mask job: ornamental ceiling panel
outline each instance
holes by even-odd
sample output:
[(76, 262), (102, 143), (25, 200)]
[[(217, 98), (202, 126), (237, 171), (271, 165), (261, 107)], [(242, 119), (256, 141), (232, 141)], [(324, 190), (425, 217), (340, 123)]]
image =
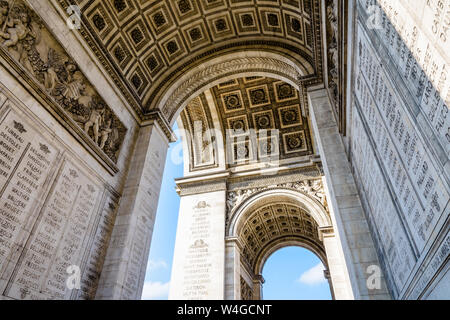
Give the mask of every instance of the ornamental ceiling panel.
[(319, 1), (302, 0), (126, 0), (57, 0), (64, 11), (70, 5), (78, 5), (82, 13), (82, 28), (80, 32), (118, 86), (141, 116), (155, 108), (155, 99), (165, 84), (175, 79), (189, 68), (213, 56), (217, 56), (226, 51), (248, 48), (274, 50), (281, 48), (295, 56), (299, 56), (313, 67), (315, 76), (321, 78), (322, 71), (320, 41)]
[(187, 139), (189, 158), (187, 154), (184, 154), (185, 160), (189, 162), (189, 170), (192, 171), (213, 168), (218, 166), (217, 155), (217, 144), (211, 132), (214, 126), (211, 114), (214, 110), (210, 110), (207, 100), (203, 92), (201, 95), (193, 99), (182, 112), (180, 116), (184, 129), (188, 134), (182, 136), (182, 139)]
[[(287, 83), (270, 78), (262, 77), (249, 77), (232, 80), (221, 84), (211, 89), (219, 116), (222, 121), (223, 129), (227, 131), (224, 135), (229, 138), (241, 138), (242, 144), (236, 143), (236, 147), (232, 148), (230, 157), (232, 161), (226, 162), (232, 166), (238, 165), (248, 162), (264, 160), (265, 154), (278, 155), (280, 160), (305, 156), (313, 154), (313, 150), (310, 130), (307, 118), (303, 116), (302, 105), (299, 93), (294, 87)], [(266, 135), (260, 135), (261, 131)]]
[(281, 203), (273, 203), (262, 207), (249, 216), (238, 234), (239, 239), (242, 245), (242, 258), (250, 267), (254, 266), (260, 254), (265, 248), (276, 240), (288, 237), (298, 237), (305, 238), (315, 243), (320, 247), (323, 245), (319, 238), (318, 229), (318, 225), (312, 216), (303, 209), (291, 204)]
[[(253, 76), (230, 80), (219, 84), (189, 102), (187, 106), (180, 115), (182, 123), (188, 134), (182, 138), (187, 139), (188, 151), (185, 155), (185, 161), (189, 161), (190, 171), (207, 169), (217, 165), (217, 145), (214, 141), (222, 139), (226, 150), (225, 154), (227, 167), (233, 167), (256, 163), (262, 163), (276, 159), (291, 163), (314, 153), (308, 119), (304, 115), (301, 98), (298, 91), (288, 83), (270, 78)], [(211, 114), (217, 115), (220, 124), (213, 124)], [(211, 135), (211, 128), (223, 133), (221, 137), (216, 136), (216, 131)], [(211, 98), (211, 102), (207, 103), (206, 94)]]

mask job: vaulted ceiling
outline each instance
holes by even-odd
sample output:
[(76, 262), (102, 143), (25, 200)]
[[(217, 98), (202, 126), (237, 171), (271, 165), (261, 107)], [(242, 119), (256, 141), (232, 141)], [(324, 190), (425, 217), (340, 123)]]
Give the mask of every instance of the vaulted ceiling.
[(129, 102), (141, 116), (151, 111), (156, 105), (161, 93), (172, 82), (189, 69), (212, 57), (245, 49), (276, 51), (297, 60), (299, 64), (308, 64), (305, 68), (310, 74), (308, 79), (321, 79), (322, 67), (320, 28), (320, 1), (303, 0), (105, 0), (57, 0), (64, 10), (71, 4), (78, 4), (83, 12), (81, 34)]
[[(269, 152), (279, 155), (281, 159), (292, 158), (313, 154), (311, 138), (308, 122), (302, 109), (299, 93), (296, 89), (287, 83), (274, 79), (262, 77), (247, 77), (230, 81), (212, 88), (213, 97), (225, 130), (229, 130), (232, 137), (239, 136), (244, 136), (248, 137), (249, 148), (253, 142), (255, 152), (249, 152), (246, 157), (250, 160), (262, 157)], [(260, 137), (261, 130), (267, 130), (267, 137)], [(233, 154), (233, 159), (237, 159), (239, 155)]]
[[(181, 114), (181, 124), (188, 134), (182, 137), (186, 140), (188, 148), (185, 153), (185, 159), (189, 164), (189, 171), (203, 170), (217, 167), (221, 161), (218, 157), (219, 140), (227, 139), (224, 143), (226, 162), (229, 167), (233, 167), (260, 162), (277, 160), (284, 161), (296, 161), (304, 156), (308, 156), (314, 153), (308, 120), (305, 116), (299, 93), (294, 87), (285, 82), (270, 78), (253, 76), (233, 79), (220, 84), (201, 94), (190, 102)], [(215, 139), (210, 133), (212, 128), (221, 132), (221, 137), (214, 133)]]
[(246, 264), (254, 271), (255, 265), (263, 252), (268, 246), (272, 246), (278, 239), (307, 239), (317, 246), (317, 248), (322, 248), (322, 243), (319, 238), (318, 229), (318, 225), (314, 219), (303, 209), (292, 204), (280, 203), (274, 203), (261, 207), (249, 216), (238, 234), (240, 242), (243, 247), (242, 252), (242, 261)]

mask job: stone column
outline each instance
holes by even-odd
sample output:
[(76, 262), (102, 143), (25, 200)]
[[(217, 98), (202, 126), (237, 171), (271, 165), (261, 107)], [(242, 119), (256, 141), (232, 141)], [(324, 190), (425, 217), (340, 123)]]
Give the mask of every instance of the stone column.
[(325, 249), (327, 259), (328, 267), (328, 278), (327, 278), (330, 282), (330, 288), (332, 292), (333, 299), (340, 300), (348, 300), (353, 298), (352, 293), (352, 289), (349, 283), (346, 278), (345, 263), (342, 256), (339, 251), (338, 247), (338, 243), (332, 226), (326, 227), (319, 228), (320, 237), (323, 242)]
[(324, 270), (324, 276), (325, 278), (328, 282), (332, 298), (334, 300), (336, 299), (335, 296), (333, 287), (331, 279), (330, 271), (327, 269), (328, 270)]
[(350, 166), (332, 109), (327, 92), (324, 88), (308, 90), (308, 97), (315, 139), (318, 145), (325, 174), (327, 197), (329, 201), (332, 220), (338, 242), (338, 252), (345, 257), (344, 261), (346, 270), (345, 279), (351, 283), (353, 299), (391, 299), (386, 287), (384, 276), (381, 280), (381, 288), (369, 290), (366, 284), (369, 276), (366, 269), (373, 264), (381, 269), (374, 244), (364, 213)]
[(262, 275), (257, 275), (255, 279), (253, 279), (253, 300), (262, 300), (263, 298), (263, 285), (265, 281)]
[(140, 129), (137, 139), (130, 169), (123, 192), (118, 213), (103, 268), (97, 293), (96, 299), (140, 299), (142, 292), (151, 240), (159, 196), (166, 156), (169, 140), (159, 125), (155, 122)]
[(173, 264), (169, 296), (170, 300), (223, 300), (225, 292), (224, 280), (225, 276), (225, 221), (226, 179), (228, 173), (208, 175), (177, 180), (178, 189), (181, 197)]
[(225, 242), (225, 300), (241, 300), (240, 274), (240, 251), (237, 238), (228, 238)]

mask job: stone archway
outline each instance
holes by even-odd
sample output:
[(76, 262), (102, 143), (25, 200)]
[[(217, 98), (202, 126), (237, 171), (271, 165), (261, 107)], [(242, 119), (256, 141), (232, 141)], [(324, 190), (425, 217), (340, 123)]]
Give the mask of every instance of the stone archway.
[(308, 239), (298, 237), (291, 237), (287, 236), (273, 242), (263, 251), (261, 253), (256, 262), (254, 270), (255, 274), (262, 274), (263, 269), (265, 264), (272, 254), (281, 249), (287, 247), (300, 247), (308, 250), (315, 254), (323, 264), (325, 267), (327, 272), (329, 272), (328, 265), (326, 257), (326, 253), (319, 247), (312, 243), (308, 241)]
[[(126, 184), (124, 196), (118, 216), (121, 222), (120, 228), (114, 228), (113, 241), (104, 264), (109, 267), (108, 273), (102, 274), (100, 292), (105, 289), (109, 297), (131, 296), (141, 293), (151, 236), (151, 227), (138, 236), (135, 232), (141, 219), (154, 221), (154, 217), (141, 210), (149, 200), (148, 195), (150, 190), (151, 198), (156, 204), (161, 184), (150, 177), (162, 177), (164, 167), (161, 165), (166, 156), (167, 144), (166, 134), (168, 129), (190, 100), (204, 90), (225, 81), (244, 75), (269, 77), (287, 82), (299, 91), (299, 95), (311, 113), (310, 121), (314, 131), (315, 148), (324, 166), (326, 184), (325, 189), (329, 201), (331, 218), (334, 228), (330, 229), (328, 224), (321, 232), (325, 238), (334, 238), (334, 233), (339, 240), (332, 243), (333, 259), (337, 259), (342, 267), (339, 273), (340, 286), (334, 285), (335, 294), (346, 299), (370, 296), (365, 285), (365, 266), (372, 261), (364, 261), (357, 253), (351, 254), (358, 248), (350, 248), (345, 229), (351, 227), (343, 224), (342, 220), (354, 215), (355, 211), (359, 212), (355, 223), (366, 224), (361, 205), (353, 201), (357, 196), (353, 178), (348, 166), (344, 170), (338, 165), (347, 162), (343, 144), (339, 137), (339, 131), (331, 109), (331, 105), (325, 89), (319, 87), (305, 95), (305, 86), (308, 82), (308, 68), (292, 59), (288, 55), (267, 51), (247, 51), (231, 53), (219, 58), (214, 58), (187, 71), (183, 76), (173, 82), (160, 94), (162, 98), (154, 102), (160, 111), (155, 117), (150, 117), (141, 129), (136, 144), (140, 146), (136, 151), (131, 164), (132, 172)], [(203, 291), (208, 299), (238, 298), (234, 287), (222, 278), (226, 273), (225, 261), (227, 256), (237, 254), (225, 240), (225, 228), (220, 222), (226, 220), (226, 205), (227, 181), (230, 175), (229, 171), (213, 170), (206, 176), (192, 176), (176, 181), (182, 196), (181, 206), (187, 215), (195, 211), (207, 211), (216, 218), (210, 221), (215, 225), (212, 240), (216, 267), (209, 270), (220, 276), (209, 283), (212, 291)], [(168, 296), (177, 299), (187, 298), (172, 284), (183, 282), (184, 262), (174, 261), (171, 292), (178, 291), (178, 295)], [(355, 236), (367, 239), (368, 235), (371, 241), (364, 240), (363, 245), (368, 250), (375, 251), (367, 228)], [(121, 239), (125, 236), (127, 240), (115, 243), (114, 238)], [(177, 231), (177, 239), (187, 237)], [(373, 263), (378, 264), (376, 256), (372, 255)], [(175, 250), (187, 252), (190, 247)], [(193, 249), (202, 243), (192, 243)], [(142, 237), (147, 238), (142, 247)], [(134, 253), (139, 259), (131, 259)], [(353, 211), (346, 210), (350, 204)], [(351, 193), (342, 193), (346, 189)], [(128, 195), (127, 190), (133, 190)], [(155, 166), (154, 159), (159, 165)]]
[[(328, 259), (328, 256), (336, 257), (337, 253), (332, 251), (336, 249), (337, 240), (334, 236), (323, 238), (322, 230), (333, 231), (332, 221), (326, 209), (313, 194), (309, 195), (297, 189), (294, 185), (289, 188), (274, 187), (252, 194), (229, 212), (230, 220), (227, 231), (227, 247), (229, 251), (234, 251), (235, 255), (227, 255), (227, 264), (236, 266), (226, 276), (225, 282), (234, 289), (228, 291), (228, 298), (241, 299), (245, 298), (260, 299), (262, 290), (262, 269), (269, 256), (280, 248), (293, 245), (303, 247), (310, 250), (318, 256), (326, 268), (332, 296), (338, 299), (346, 299), (351, 291), (350, 284), (343, 283), (339, 275), (344, 273), (343, 262), (338, 259)], [(342, 288), (347, 287), (336, 295), (333, 291), (333, 283)], [(247, 294), (250, 287), (252, 294)], [(236, 282), (237, 277), (240, 281)]]
[(263, 76), (270, 77), (287, 82), (301, 92), (302, 88), (300, 85), (302, 78), (309, 76), (314, 72), (313, 68), (309, 62), (302, 58), (295, 59), (285, 52), (278, 52), (272, 49), (256, 51), (247, 50), (221, 55), (191, 69), (173, 82), (169, 88), (162, 94), (160, 99), (154, 102), (154, 107), (160, 111), (172, 125), (191, 99), (208, 89), (223, 82), (233, 79), (246, 76)]
[[(137, 299), (142, 290), (168, 144), (173, 138), (170, 126), (193, 97), (220, 82), (243, 76), (263, 76), (283, 80), (299, 90), (305, 118), (313, 129), (314, 147), (310, 156), (279, 165), (284, 176), (263, 180), (264, 187), (281, 184), (287, 175), (291, 182), (309, 179), (293, 174), (310, 164), (320, 171), (328, 204), (331, 224), (319, 228), (328, 259), (342, 261), (341, 287), (333, 283), (335, 295), (358, 299), (417, 298), (446, 297), (447, 261), (440, 253), (446, 251), (449, 194), (447, 112), (445, 73), (448, 57), (444, 54), (445, 41), (440, 41), (427, 31), (426, 17), (438, 9), (426, 4), (416, 6), (400, 4), (393, 10), (379, 3), (377, 7), (387, 23), (380, 28), (371, 28), (366, 24), (373, 8), (371, 1), (348, 2), (340, 0), (302, 1), (162, 1), (76, 1), (83, 12), (79, 31), (68, 27), (69, 7), (73, 0), (44, 1), (2, 0), (1, 20), (22, 19), (27, 35), (15, 40), (13, 28), (0, 37), (0, 101), (1, 133), (13, 132), (6, 142), (17, 141), (48, 161), (40, 177), (27, 169), (33, 190), (22, 184), (22, 200), (17, 201), (18, 168), (28, 159), (12, 142), (11, 155), (2, 156), (2, 186), (3, 198), (11, 202), (2, 213), (2, 218), (16, 223), (1, 223), (6, 240), (1, 248), (0, 299), (57, 298)], [(245, 169), (238, 172), (222, 167), (205, 175), (193, 174), (178, 181), (188, 215), (194, 211), (214, 215), (213, 237), (217, 281), (210, 284), (217, 289), (204, 295), (213, 298), (235, 297), (232, 283), (224, 283), (223, 275), (237, 266), (223, 263), (230, 256), (238, 257), (240, 253), (226, 242), (227, 193), (237, 186), (248, 191), (252, 176)], [(81, 267), (83, 287), (79, 293), (64, 287), (65, 269), (68, 263)], [(84, 199), (67, 199), (58, 193), (60, 185), (78, 186)], [(424, 61), (407, 53), (414, 50), (416, 37), (431, 52)], [(378, 286), (367, 285), (371, 266), (381, 267), (387, 278), (380, 273)], [(32, 268), (33, 250), (38, 244), (51, 251), (41, 253), (42, 266)], [(58, 212), (64, 225), (58, 225), (45, 218), (53, 216), (52, 200), (65, 206)], [(398, 57), (387, 34), (398, 37), (407, 54)], [(405, 19), (395, 19), (394, 12), (405, 12)], [(72, 239), (74, 245), (63, 247), (63, 239)], [(443, 61), (438, 67), (435, 78), (434, 61)], [(205, 242), (188, 245), (204, 249)], [(72, 213), (79, 209), (90, 210), (77, 215)], [(83, 225), (82, 231), (76, 226), (78, 217)], [(421, 20), (414, 12), (427, 13)]]

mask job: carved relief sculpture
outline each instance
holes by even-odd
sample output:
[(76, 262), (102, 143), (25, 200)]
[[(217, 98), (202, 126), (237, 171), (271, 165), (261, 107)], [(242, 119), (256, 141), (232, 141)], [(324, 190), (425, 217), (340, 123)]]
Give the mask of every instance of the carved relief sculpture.
[(303, 192), (319, 202), (328, 212), (328, 206), (322, 181), (319, 178), (314, 180), (308, 180), (296, 182), (283, 183), (277, 185), (254, 188), (244, 189), (240, 189), (228, 192), (226, 201), (228, 217), (236, 207), (242, 203), (254, 194), (272, 188), (285, 188), (292, 189)]
[(339, 84), (339, 65), (338, 30), (338, 0), (333, 0), (329, 2), (327, 8), (328, 31), (328, 65), (329, 75), (328, 84), (330, 92), (333, 100), (336, 108), (338, 104)]
[(253, 294), (252, 290), (245, 280), (244, 281), (243, 277), (240, 277), (241, 293), (241, 300), (243, 300), (248, 301), (253, 300)]
[(46, 92), (95, 143), (113, 162), (117, 162), (120, 149), (127, 130), (121, 122), (85, 77), (74, 61), (70, 58), (50, 33), (43, 22), (22, 0), (12, 1), (2, 0), (0, 4), (0, 49), (5, 51), (17, 62), (30, 73), (39, 84), (44, 87)]

